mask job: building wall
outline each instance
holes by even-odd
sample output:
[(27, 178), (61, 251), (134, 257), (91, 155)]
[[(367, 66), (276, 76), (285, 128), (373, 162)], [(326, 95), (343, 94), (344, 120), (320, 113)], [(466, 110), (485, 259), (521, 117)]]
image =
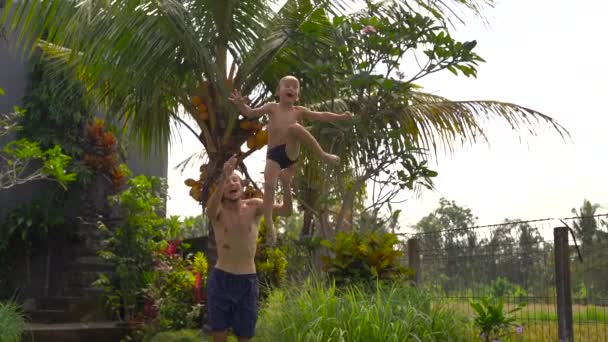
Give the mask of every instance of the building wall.
[[(24, 96), (28, 80), (28, 63), (12, 50), (4, 39), (0, 38), (0, 87), (5, 90), (6, 96), (0, 96), (0, 113), (12, 112), (14, 105), (22, 105), (22, 99)], [(129, 167), (133, 172), (134, 176), (141, 174), (149, 176), (167, 177), (168, 153), (166, 148), (164, 152), (154, 153), (146, 160), (135, 150), (127, 151), (126, 162)], [(22, 204), (30, 201), (34, 196), (37, 190), (44, 185), (43, 181), (38, 183), (26, 184), (4, 191), (0, 191), (0, 218), (12, 209)], [(10, 134), (0, 139), (0, 149), (9, 141), (15, 138), (15, 134)]]

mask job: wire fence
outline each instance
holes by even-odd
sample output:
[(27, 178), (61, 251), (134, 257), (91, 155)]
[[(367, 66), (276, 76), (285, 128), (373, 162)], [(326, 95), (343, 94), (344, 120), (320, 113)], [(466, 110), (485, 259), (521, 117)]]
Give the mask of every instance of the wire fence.
[[(559, 341), (566, 329), (572, 329), (571, 335), (575, 341), (608, 341), (608, 236), (606, 220), (607, 215), (509, 222), (494, 225), (458, 228), (407, 235), (403, 241), (405, 263), (416, 270), (416, 281), (419, 286), (429, 289), (437, 302), (448, 306), (464, 316), (471, 318), (476, 314), (469, 303), (485, 297), (501, 299), (508, 309), (526, 305), (514, 315), (525, 331), (518, 339), (525, 341)], [(560, 248), (555, 246), (561, 242), (553, 240), (555, 227), (568, 227), (572, 229), (560, 228), (563, 234), (570, 232), (566, 245), (563, 261), (559, 261)], [(572, 325), (566, 328), (557, 323), (564, 315), (557, 309), (560, 297), (572, 313)], [(558, 295), (558, 283), (565, 285), (570, 296)], [(556, 272), (556, 261), (568, 270), (567, 275)], [(462, 340), (480, 340), (473, 335)]]

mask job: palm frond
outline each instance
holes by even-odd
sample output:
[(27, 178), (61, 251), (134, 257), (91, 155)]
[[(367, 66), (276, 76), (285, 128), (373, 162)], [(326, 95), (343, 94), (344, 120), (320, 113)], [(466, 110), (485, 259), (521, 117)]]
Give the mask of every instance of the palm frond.
[[(296, 44), (305, 45), (309, 48), (321, 45), (325, 47), (332, 44), (332, 34), (327, 15), (327, 10), (330, 6), (328, 1), (314, 1), (288, 0), (268, 23), (272, 24), (268, 29), (268, 35), (266, 39), (260, 41), (252, 48), (250, 53), (243, 57), (243, 61), (235, 80), (235, 85), (241, 88), (246, 93), (250, 92), (261, 83), (266, 85), (266, 92), (274, 92), (273, 86), (279, 78), (287, 74), (297, 74), (299, 70), (305, 70), (310, 57), (314, 52), (309, 50), (309, 55), (303, 56), (296, 52)], [(317, 55), (321, 55), (321, 51), (317, 51)]]
[(495, 119), (502, 119), (511, 128), (521, 136), (522, 131), (532, 136), (536, 136), (540, 127), (550, 127), (564, 139), (569, 137), (569, 132), (552, 118), (535, 110), (511, 103), (487, 100), (477, 101), (452, 101), (440, 96), (415, 91), (412, 95), (412, 104), (395, 113), (399, 117), (402, 124), (415, 143), (419, 143), (426, 148), (431, 148), (436, 151), (438, 142), (451, 153), (455, 144), (475, 143), (480, 139), (487, 143), (491, 139), (484, 133), (484, 124)]
[[(24, 37), (46, 38), (42, 43), (43, 51), (58, 60), (55, 67), (76, 68), (79, 76), (85, 82), (88, 91), (108, 115), (123, 119), (124, 127), (132, 138), (147, 152), (156, 149), (164, 149), (170, 137), (170, 118), (178, 109), (180, 95), (193, 88), (204, 79), (217, 83), (221, 76), (208, 45), (201, 44), (190, 13), (179, 0), (159, 0), (155, 1), (135, 0), (113, 1), (88, 0), (80, 1), (42, 0), (7, 3), (6, 11), (12, 10), (15, 14), (5, 17), (12, 30), (21, 32)], [(22, 38), (18, 43), (26, 50), (30, 40)], [(34, 16), (39, 19), (28, 22), (25, 18)]]
[(174, 168), (174, 169), (178, 170), (178, 168), (180, 172), (184, 172), (188, 167), (192, 165), (193, 166), (201, 163), (204, 164), (208, 162), (208, 154), (204, 151), (200, 151), (191, 155), (184, 160), (177, 164)]

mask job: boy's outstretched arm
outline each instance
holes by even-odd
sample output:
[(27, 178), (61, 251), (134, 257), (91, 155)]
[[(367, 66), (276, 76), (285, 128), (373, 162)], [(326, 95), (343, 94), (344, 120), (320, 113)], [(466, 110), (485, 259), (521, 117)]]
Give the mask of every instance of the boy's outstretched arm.
[(248, 118), (252, 118), (261, 116), (269, 112), (272, 104), (268, 103), (260, 107), (256, 108), (252, 108), (246, 103), (245, 98), (241, 95), (239, 91), (235, 89), (229, 98), (229, 100), (235, 104), (239, 109), (242, 115)]
[(346, 112), (342, 114), (338, 114), (330, 112), (321, 112), (313, 111), (307, 108), (302, 107), (303, 109), (302, 115), (304, 119), (309, 120), (328, 122), (338, 121), (343, 120), (351, 120), (353, 117), (350, 112)]

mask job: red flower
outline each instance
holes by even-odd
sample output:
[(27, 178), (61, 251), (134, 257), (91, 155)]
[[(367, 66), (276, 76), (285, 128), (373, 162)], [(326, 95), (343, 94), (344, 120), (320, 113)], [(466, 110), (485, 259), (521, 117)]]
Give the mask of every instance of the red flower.
[(195, 301), (197, 304), (201, 304), (203, 301), (203, 297), (201, 291), (202, 278), (200, 273), (196, 273), (195, 280), (195, 285), (194, 289), (195, 293)]
[(181, 245), (181, 240), (177, 239), (178, 240), (171, 241), (170, 240), (169, 245), (167, 248), (164, 252), (165, 255), (169, 256), (173, 256), (177, 254), (179, 246)]

